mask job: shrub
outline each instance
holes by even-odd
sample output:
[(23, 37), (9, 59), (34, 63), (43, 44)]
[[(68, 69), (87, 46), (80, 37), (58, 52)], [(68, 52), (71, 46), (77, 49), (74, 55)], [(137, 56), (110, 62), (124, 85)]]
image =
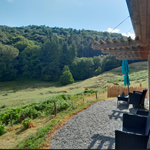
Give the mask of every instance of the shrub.
[(63, 69), (62, 75), (60, 76), (59, 81), (62, 85), (66, 85), (74, 82), (73, 76), (72, 75), (68, 66), (65, 65)]
[(58, 95), (57, 97), (50, 98), (42, 102), (34, 103), (21, 107), (8, 110), (4, 111), (5, 112), (0, 112), (0, 121), (1, 121), (7, 125), (10, 120), (10, 114), (12, 114), (12, 116), (14, 124), (18, 123), (18, 121), (20, 121), (24, 118), (19, 118), (23, 115), (25, 117), (33, 117), (33, 119), (39, 116), (42, 116), (42, 113), (43, 111), (47, 113), (45, 114), (50, 114), (54, 112), (54, 100), (56, 103), (58, 112), (68, 108), (68, 107), (72, 106), (71, 96), (67, 94)]
[(85, 89), (84, 94), (90, 93), (91, 94), (97, 92), (96, 90), (86, 90)]
[(28, 116), (27, 118), (23, 120), (21, 124), (26, 128), (28, 128), (28, 123), (33, 121), (32, 120), (32, 118), (31, 120)]
[(4, 132), (5, 134), (6, 129), (5, 131), (5, 127), (6, 126), (2, 125), (2, 123), (0, 123), (0, 134), (1, 136)]

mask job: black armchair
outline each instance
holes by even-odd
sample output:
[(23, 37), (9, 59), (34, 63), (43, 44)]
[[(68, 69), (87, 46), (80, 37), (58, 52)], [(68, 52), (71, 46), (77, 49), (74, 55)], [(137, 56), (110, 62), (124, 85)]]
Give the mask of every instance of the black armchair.
[(145, 90), (142, 91), (144, 92), (134, 91), (133, 93), (129, 93), (129, 104), (133, 104), (134, 107), (140, 108), (144, 108), (144, 102), (147, 90), (146, 88)]
[(128, 133), (124, 131), (115, 130), (115, 149), (147, 149), (147, 145), (149, 136), (146, 136), (132, 133)]
[(136, 114), (138, 115), (147, 116), (148, 116), (149, 112), (147, 109), (147, 111), (145, 110), (137, 110)]
[(150, 113), (147, 117), (145, 116), (136, 115), (130, 114), (123, 114), (123, 126), (122, 131), (116, 130), (115, 133), (115, 148), (118, 149), (146, 149), (147, 147), (147, 143), (149, 138), (150, 122)]

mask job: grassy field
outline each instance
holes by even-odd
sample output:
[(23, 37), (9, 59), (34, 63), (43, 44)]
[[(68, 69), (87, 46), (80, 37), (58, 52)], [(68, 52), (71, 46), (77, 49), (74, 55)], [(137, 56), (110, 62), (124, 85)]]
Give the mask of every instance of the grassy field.
[[(31, 136), (30, 134), (35, 134), (38, 132), (38, 128), (47, 128), (48, 123), (51, 123), (53, 119), (57, 120), (55, 125), (59, 128), (61, 126), (64, 119), (67, 120), (66, 117), (67, 115), (69, 120), (72, 115), (85, 108), (89, 106), (90, 103), (96, 102), (108, 98), (106, 93), (107, 89), (107, 85), (113, 85), (115, 82), (119, 84), (119, 86), (123, 86), (123, 76), (121, 72), (121, 67), (118, 67), (102, 74), (88, 79), (83, 81), (76, 82), (72, 84), (65, 86), (61, 86), (57, 83), (46, 82), (38, 80), (28, 80), (20, 79), (15, 81), (5, 82), (0, 82), (0, 111), (4, 111), (11, 108), (17, 107), (35, 102), (40, 101), (38, 102), (48, 99), (57, 95), (62, 94), (62, 91), (67, 91), (67, 94), (73, 95), (84, 92), (85, 88), (96, 90), (98, 90), (98, 99), (95, 98), (95, 94), (88, 94), (83, 96), (81, 95), (74, 97), (75, 104), (75, 108), (70, 108), (59, 113), (56, 117), (53, 115), (49, 115), (34, 119), (35, 127), (25, 130), (21, 124), (16, 125), (12, 126), (14, 127), (8, 126), (6, 128), (8, 132), (0, 136), (0, 148), (4, 149), (15, 148), (20, 143), (24, 140), (26, 140), (26, 137)], [(147, 62), (140, 62), (134, 63), (129, 65), (130, 73), (129, 77), (130, 79), (131, 86), (139, 86), (141, 82), (143, 87), (148, 87), (148, 82), (147, 84), (148, 79)], [(49, 141), (50, 134), (43, 141)], [(58, 128), (55, 127), (51, 129), (54, 131)], [(48, 144), (47, 148), (50, 146)], [(38, 147), (33, 147), (36, 148)]]
[[(16, 107), (28, 104), (37, 101), (41, 101), (53, 96), (55, 96), (59, 94), (62, 94), (62, 91), (67, 91), (67, 93), (72, 95), (83, 92), (85, 88), (97, 90), (100, 92), (98, 93), (106, 92), (107, 85), (111, 85), (115, 82), (119, 83), (120, 86), (123, 86), (124, 82), (123, 81), (123, 76), (121, 72), (121, 67), (120, 67), (113, 69), (98, 76), (93, 77), (83, 81), (77, 82), (74, 83), (66, 86), (61, 86), (57, 83), (46, 82), (38, 80), (19, 80), (7, 82), (0, 82), (0, 108), (4, 106), (3, 110), (14, 107)], [(145, 62), (140, 62), (131, 64), (129, 65), (130, 73), (129, 75), (131, 86), (138, 86), (141, 82), (143, 87), (147, 87), (148, 74), (147, 67), (147, 62), (143, 61)]]

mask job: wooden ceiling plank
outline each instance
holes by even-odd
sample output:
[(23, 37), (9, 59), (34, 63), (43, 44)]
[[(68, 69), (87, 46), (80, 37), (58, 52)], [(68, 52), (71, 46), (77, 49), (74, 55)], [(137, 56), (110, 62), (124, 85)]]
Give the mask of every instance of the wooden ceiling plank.
[(148, 9), (147, 22), (147, 38), (150, 38), (150, 1), (148, 0), (148, 5), (147, 3), (148, 7), (147, 5)]
[(139, 9), (138, 4), (138, 0), (129, 0), (129, 1), (131, 8), (129, 8), (129, 5), (128, 8), (129, 9), (132, 9), (128, 12), (130, 12), (132, 24), (134, 29), (134, 31), (137, 37), (138, 35), (139, 39), (142, 39), (141, 28), (140, 24)]
[(146, 19), (147, 13), (147, 0), (138, 0), (138, 4), (140, 17), (140, 23), (142, 35), (142, 39), (146, 39), (146, 35), (147, 21), (147, 17)]

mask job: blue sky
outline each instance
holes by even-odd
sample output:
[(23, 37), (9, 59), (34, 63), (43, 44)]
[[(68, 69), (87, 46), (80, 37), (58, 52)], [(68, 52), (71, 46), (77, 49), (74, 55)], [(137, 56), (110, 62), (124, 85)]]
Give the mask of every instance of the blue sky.
[[(15, 26), (41, 25), (45, 25), (51, 27), (58, 27), (78, 29), (86, 29), (98, 31), (110, 31), (114, 28), (121, 22), (129, 16), (127, 5), (125, 0), (0, 0), (0, 25)], [(115, 30), (113, 32), (127, 34), (127, 36), (131, 35), (132, 36), (134, 35), (134, 31), (132, 30), (132, 26), (130, 18), (129, 18)], [(130, 32), (127, 31), (131, 30)]]

